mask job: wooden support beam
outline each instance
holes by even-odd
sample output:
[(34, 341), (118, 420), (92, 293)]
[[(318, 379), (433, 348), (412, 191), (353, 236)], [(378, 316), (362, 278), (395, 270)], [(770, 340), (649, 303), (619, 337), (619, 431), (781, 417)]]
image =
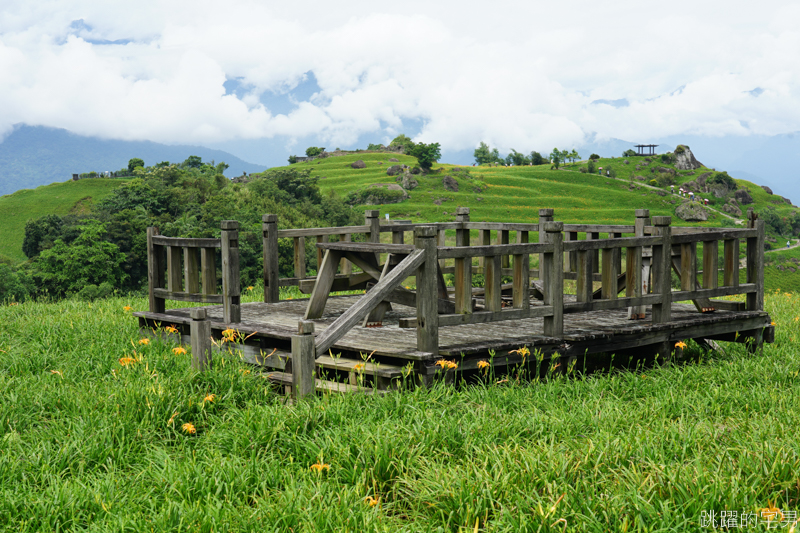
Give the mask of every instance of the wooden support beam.
[[(454, 287), (455, 313), (462, 314), (467, 314), (472, 313), (472, 257), (467, 258), (455, 258)], [(470, 229), (456, 229), (456, 247), (470, 247)], [(456, 222), (468, 223), (470, 219), (469, 208), (460, 208), (457, 208)]]
[(559, 337), (563, 336), (563, 237), (562, 233), (563, 227), (563, 222), (547, 222), (539, 226), (545, 230), (546, 242), (554, 245), (553, 252), (544, 254), (544, 263), (541, 269), (544, 273), (543, 282), (545, 290), (544, 305), (552, 307), (553, 311), (551, 316), (545, 316), (543, 329), (546, 336)]
[(211, 368), (212, 360), (211, 324), (207, 317), (207, 313), (205, 309), (200, 308), (190, 309), (190, 316), (192, 320), (190, 324), (190, 341), (192, 354), (191, 365), (193, 369), (201, 372)]
[[(547, 243), (546, 233), (543, 225), (548, 222), (553, 222), (554, 210), (551, 208), (546, 208), (544, 209), (539, 209), (538, 230), (538, 243)], [(542, 267), (544, 260), (544, 253), (539, 253), (539, 275), (540, 279), (543, 279), (541, 272), (543, 271)]]
[(422, 264), (418, 266), (416, 280), (417, 302), (417, 351), (438, 354), (439, 336), (438, 332), (437, 283), (438, 260), (436, 242), (436, 228), (431, 226), (415, 228), (415, 245), (418, 251), (422, 256)]
[(737, 237), (736, 239), (727, 239), (723, 241), (723, 286), (739, 286), (739, 248), (740, 242)]
[(695, 289), (697, 281), (696, 279), (697, 271), (697, 253), (696, 242), (692, 242), (679, 245), (681, 252), (679, 269), (681, 284), (681, 289), (685, 291), (690, 291)]
[[(350, 275), (352, 271), (351, 263), (343, 256), (340, 262), (340, 273), (344, 275)], [(340, 235), (339, 242), (345, 243), (347, 242), (351, 242), (352, 237), (350, 233)]]
[(239, 222), (234, 220), (226, 220), (221, 223), (222, 288), (223, 296), (223, 322), (228, 323), (236, 323), (241, 322), (241, 310), (240, 293), (241, 289), (239, 255), (238, 234)]
[[(382, 323), (385, 313), (391, 309), (391, 303), (384, 298), (384, 300), (374, 307), (365, 317), (362, 324), (362, 327), (367, 327), (369, 323), (378, 324)], [(392, 255), (389, 253), (384, 264), (380, 279), (383, 279), (391, 269), (392, 261)]]
[(163, 251), (163, 247), (154, 244), (153, 240), (158, 234), (158, 229), (154, 227), (147, 227), (148, 277), (149, 311), (155, 313), (165, 313), (165, 300), (155, 296), (154, 290), (158, 288), (163, 288), (165, 284), (164, 276)]
[[(497, 244), (509, 244), (509, 240), (510, 236), (509, 234), (509, 230), (502, 230), (497, 232)], [(503, 255), (501, 263), (501, 268), (510, 268), (510, 257), (507, 255)]]
[(185, 291), (189, 293), (200, 293), (199, 262), (199, 249), (197, 248), (183, 247), (184, 283)]
[[(319, 271), (321, 267), (323, 258), (324, 251), (318, 246), (316, 252), (317, 260), (316, 264), (317, 268), (317, 271)], [(317, 235), (316, 240), (317, 244), (324, 243), (328, 243), (330, 239), (330, 235)]]
[(652, 319), (654, 324), (671, 322), (671, 271), (672, 267), (671, 246), (671, 216), (657, 216), (652, 218), (656, 233), (662, 237), (662, 245), (654, 246), (652, 259), (653, 269), (653, 292), (662, 296), (661, 303), (652, 305)]
[(216, 250), (212, 248), (200, 248), (201, 264), (202, 291), (204, 295), (213, 295), (217, 293), (216, 257)]
[(314, 394), (316, 381), (315, 369), (317, 356), (315, 347), (314, 322), (301, 319), (298, 323), (298, 334), (291, 337), (292, 365), (292, 395), (297, 400)]
[(497, 312), (502, 309), (501, 289), (502, 281), (502, 277), (501, 264), (502, 256), (497, 255), (486, 257), (485, 282), (485, 308), (490, 311)]
[[(645, 248), (639, 247), (637, 258), (635, 258), (637, 271), (635, 278), (638, 285), (638, 293), (634, 290), (635, 294), (641, 295), (649, 293), (650, 265), (650, 255), (652, 255), (652, 247)], [(636, 209), (635, 214), (634, 233), (636, 237), (645, 237), (645, 227), (650, 226), (650, 213), (648, 209)], [(628, 309), (628, 319), (644, 319), (646, 315), (646, 306), (636, 306)], [(627, 277), (629, 281), (635, 277), (630, 274)], [(626, 270), (630, 273), (630, 266)], [(628, 248), (629, 253), (632, 248)]]
[(181, 256), (182, 248), (175, 246), (167, 246), (167, 289), (171, 292), (181, 292), (182, 286), (182, 279)]
[[(515, 254), (513, 262), (513, 307), (516, 309), (530, 309), (530, 254)], [(527, 244), (529, 241), (529, 231), (517, 230), (517, 244)]]
[[(487, 229), (481, 229), (480, 232), (478, 246), (487, 246), (491, 245), (491, 230)], [(486, 268), (486, 261), (485, 257), (479, 257), (479, 266), (482, 270), (485, 275)]]
[(707, 241), (703, 243), (703, 288), (708, 289), (714, 289), (718, 287), (718, 256), (719, 252), (718, 247), (718, 241)]
[[(751, 283), (757, 285), (757, 292), (746, 295), (747, 309), (750, 311), (762, 311), (764, 308), (764, 254), (765, 224), (763, 220), (758, 220), (756, 212), (749, 212), (750, 219), (747, 224), (757, 230), (757, 235), (747, 239), (746, 259), (747, 271), (747, 283)], [(759, 347), (762, 342), (758, 338)]]
[[(578, 257), (579, 251), (570, 251), (565, 254), (565, 270), (568, 272), (577, 272), (579, 268), (579, 263), (580, 259)], [(573, 242), (578, 241), (578, 231), (570, 231), (565, 233), (565, 241), (569, 242)]]
[(321, 318), (333, 283), (341, 256), (341, 252), (333, 250), (326, 250), (322, 263), (318, 272), (316, 282), (310, 298), (309, 299), (304, 317), (305, 320), (316, 319)]
[(305, 245), (305, 237), (301, 236), (293, 238), (293, 245), (294, 275), (298, 278), (306, 278)]
[(263, 275), (264, 291), (264, 302), (273, 303), (280, 301), (279, 290), (279, 255), (278, 240), (277, 215), (273, 214), (266, 214), (262, 216)]
[(586, 250), (581, 250), (576, 252), (576, 265), (577, 269), (576, 292), (576, 298), (578, 302), (591, 302), (593, 298), (593, 267), (592, 269), (593, 254)]
[(381, 275), (381, 271), (374, 253), (365, 253), (345, 252), (344, 255), (348, 260), (360, 268), (366, 273), (371, 275), (375, 280), (379, 280)]
[(613, 249), (604, 248), (602, 251), (602, 268), (601, 295), (602, 299), (616, 299), (619, 291), (618, 284), (618, 274), (615, 254)]

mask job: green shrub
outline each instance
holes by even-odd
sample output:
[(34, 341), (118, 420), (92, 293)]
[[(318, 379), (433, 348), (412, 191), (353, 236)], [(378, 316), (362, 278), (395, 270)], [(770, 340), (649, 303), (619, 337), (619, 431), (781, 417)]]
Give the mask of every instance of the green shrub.
[(654, 186), (658, 186), (659, 184), (657, 179), (651, 179), (649, 182), (650, 185)]
[(295, 155), (290, 155), (288, 159), (289, 164), (293, 164), (297, 163), (297, 156)]
[(738, 187), (733, 178), (728, 175), (726, 171), (717, 173), (709, 179), (707, 183), (715, 183), (725, 185), (729, 189), (735, 190)]
[(357, 191), (353, 191), (347, 195), (346, 202), (352, 205), (376, 205), (396, 203), (402, 200), (404, 193), (402, 190), (392, 190), (382, 187), (370, 187)]
[(313, 157), (317, 156), (321, 154), (325, 151), (325, 147), (315, 147), (311, 146), (313, 147), (308, 147), (305, 152), (307, 157)]
[(666, 187), (671, 185), (675, 185), (676, 183), (675, 179), (673, 175), (669, 173), (659, 173), (655, 180), (656, 181), (658, 186), (662, 187)]
[(622, 155), (624, 157), (633, 157), (637, 155), (637, 154), (634, 150), (630, 149), (629, 149), (625, 151), (624, 151)]
[(597, 166), (596, 168), (595, 160), (590, 158), (588, 162), (587, 169), (588, 173), (593, 174), (597, 171)]
[(685, 148), (688, 148), (683, 145), (678, 145), (675, 150), (674, 153), (677, 154), (681, 154), (685, 152)]
[(594, 153), (590, 155), (589, 159), (592, 160), (599, 160), (600, 158), (601, 157), (597, 154)]
[(668, 164), (674, 164), (674, 163), (676, 159), (674, 154), (671, 153), (661, 154), (661, 161)]

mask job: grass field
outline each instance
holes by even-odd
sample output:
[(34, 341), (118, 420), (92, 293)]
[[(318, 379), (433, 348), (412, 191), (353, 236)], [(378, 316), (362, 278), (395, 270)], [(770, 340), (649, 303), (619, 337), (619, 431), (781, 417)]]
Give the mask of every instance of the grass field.
[(12, 194), (0, 197), (0, 257), (4, 256), (16, 262), (24, 261), (26, 258), (22, 251), (25, 225), (29, 219), (35, 219), (50, 214), (64, 215), (73, 212), (79, 213), (89, 207), (90, 203), (103, 198), (113, 190), (128, 180), (98, 178), (52, 184), (32, 189), (23, 189)]
[(156, 340), (141, 345), (135, 321), (123, 307), (146, 308), (146, 300), (114, 298), (89, 304), (73, 300), (0, 307), (0, 527), (4, 531), (514, 531), (708, 531), (700, 524), (705, 512), (735, 511), (757, 515), (770, 504), (795, 513), (800, 505), (798, 427), (800, 423), (800, 350), (800, 295), (770, 292), (765, 302), (776, 324), (776, 344), (766, 346), (762, 356), (749, 355), (741, 345), (725, 345), (726, 354), (707, 355), (690, 346), (688, 362), (679, 365), (551, 379), (535, 383), (511, 379), (456, 388), (444, 385), (380, 397), (324, 396), (287, 407), (264, 380), (235, 358), (217, 357), (214, 370), (201, 375), (191, 372), (188, 354), (175, 353), (176, 345)]

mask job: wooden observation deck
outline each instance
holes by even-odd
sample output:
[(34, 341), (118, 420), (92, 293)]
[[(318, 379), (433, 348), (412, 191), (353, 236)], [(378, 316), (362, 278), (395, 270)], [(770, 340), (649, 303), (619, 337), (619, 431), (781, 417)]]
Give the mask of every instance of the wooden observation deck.
[[(746, 229), (672, 228), (670, 217), (650, 217), (648, 210), (636, 210), (634, 225), (565, 224), (553, 221), (553, 209), (540, 209), (538, 224), (471, 222), (468, 208), (459, 208), (455, 223), (413, 224), (403, 221), (381, 224), (378, 211), (368, 209), (364, 226), (278, 230), (277, 215), (263, 215), (264, 302), (240, 303), (238, 222), (223, 221), (221, 239), (163, 238), (154, 227), (148, 230), (150, 311), (135, 313), (146, 332), (173, 325), (184, 342), (192, 342), (193, 362), (200, 369), (211, 363), (212, 347), (220, 344), (228, 328), (240, 332), (239, 342), (224, 345), (240, 351), (245, 360), (271, 370), (272, 379), (283, 383), (297, 395), (311, 394), (315, 389), (393, 389), (404, 378), (426, 386), (438, 373), (452, 373), (441, 360), (454, 362), (459, 372), (477, 371), (479, 361), (489, 361), (501, 373), (510, 365), (548, 362), (557, 357), (569, 364), (609, 353), (671, 357), (675, 343), (682, 340), (746, 342), (753, 352), (775, 337), (769, 316), (764, 311), (763, 270), (764, 224), (752, 213)], [(279, 239), (291, 239), (294, 251), (294, 277), (280, 278), (278, 266)], [(306, 275), (306, 240), (315, 243), (317, 276)], [(280, 286), (297, 286), (309, 299), (280, 300)], [(214, 304), (210, 306), (165, 310), (166, 299)], [(745, 279), (740, 283), (740, 249), (745, 246)], [(728, 295), (745, 295), (742, 302), (714, 300)], [(681, 287), (672, 288), (674, 271)], [(519, 350), (525, 345), (532, 355)]]

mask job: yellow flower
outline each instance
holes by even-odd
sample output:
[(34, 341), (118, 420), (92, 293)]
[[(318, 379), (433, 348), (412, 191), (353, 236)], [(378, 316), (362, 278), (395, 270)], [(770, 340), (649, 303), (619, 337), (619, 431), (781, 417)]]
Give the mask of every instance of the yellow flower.
[(317, 463), (310, 466), (310, 469), (315, 472), (320, 473), (324, 470), (328, 470), (330, 469), (330, 465), (329, 464), (321, 463)]
[(191, 423), (187, 422), (182, 425), (182, 429), (185, 433), (190, 434), (195, 434), (196, 430), (195, 426)]
[(379, 499), (377, 499), (371, 496), (365, 496), (364, 500), (370, 507), (374, 507), (375, 506), (379, 503)]
[(247, 289), (249, 291), (253, 291), (254, 289), (254, 287), (252, 286), (248, 286)]
[(480, 360), (482, 361), (478, 361), (477, 365), (478, 369), (486, 369), (490, 367), (491, 366), (489, 362), (484, 360)]
[(60, 378), (63, 379), (63, 373), (61, 371), (57, 370), (51, 370), (51, 373), (59, 375)]
[(362, 363), (360, 363), (353, 366), (354, 370), (359, 371), (363, 370), (365, 367), (366, 366)]
[(182, 347), (175, 347), (177, 348), (173, 348), (173, 353), (176, 355), (182, 355), (187, 353), (186, 349)]
[(236, 330), (229, 328), (222, 331), (223, 341), (224, 342), (234, 342), (235, 340)]
[(174, 421), (178, 414), (178, 413), (176, 410), (170, 418), (167, 423), (167, 425), (171, 425)]
[(760, 511), (760, 515), (762, 519), (769, 521), (781, 521), (784, 519), (784, 515), (780, 509), (776, 507), (772, 503), (768, 501), (768, 506)]
[(149, 345), (151, 339), (145, 338), (139, 340), (139, 344), (142, 345)]
[(215, 400), (216, 396), (215, 394), (208, 394), (208, 395), (204, 397), (203, 401), (204, 403), (207, 402), (211, 403)]
[(133, 358), (129, 357), (124, 357), (119, 359), (119, 363), (123, 366), (126, 366), (131, 365), (137, 361)]
[(133, 309), (132, 308), (131, 306), (125, 306), (124, 305), (123, 310), (127, 312)]
[(771, 323), (772, 326), (776, 326), (776, 324), (773, 320)]
[(444, 369), (454, 369), (458, 366), (454, 361), (450, 361), (442, 359), (437, 361), (436, 361), (435, 365), (439, 366)]
[(680, 341), (676, 343), (675, 346), (677, 348), (685, 349), (687, 346), (687, 344), (682, 341)]
[(164, 331), (170, 333), (178, 333), (178, 331), (174, 326), (170, 325), (163, 328)]
[(527, 346), (524, 346), (516, 350), (509, 351), (509, 353), (516, 353), (520, 355), (523, 359), (530, 355), (530, 351)]

